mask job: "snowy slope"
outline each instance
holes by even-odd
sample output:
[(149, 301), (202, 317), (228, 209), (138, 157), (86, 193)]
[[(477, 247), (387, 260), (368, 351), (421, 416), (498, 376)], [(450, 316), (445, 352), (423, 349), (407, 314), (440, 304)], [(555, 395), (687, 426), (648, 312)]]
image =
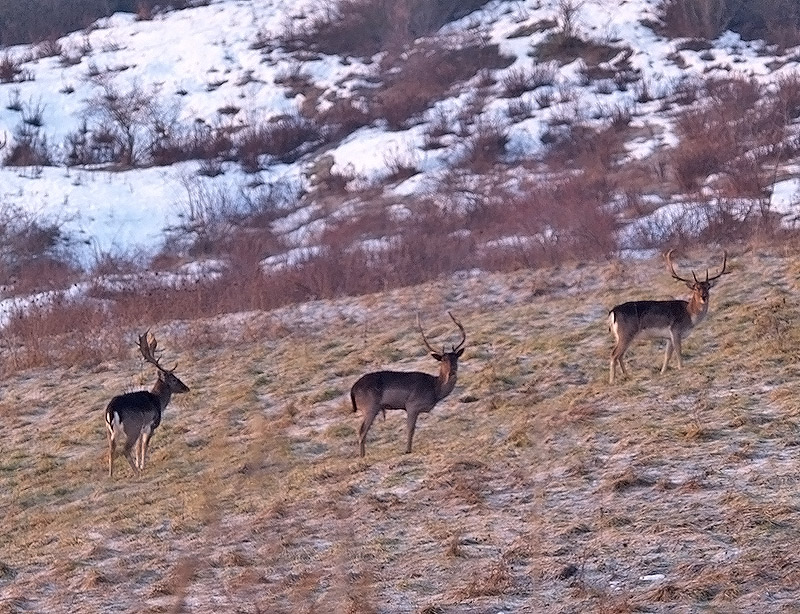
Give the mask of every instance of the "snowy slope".
[[(29, 59), (22, 64), (30, 80), (0, 86), (0, 128), (11, 143), (22, 113), (6, 108), (14, 100), (42, 111), (43, 131), (50, 144), (59, 145), (81, 125), (88, 102), (100, 93), (100, 84), (88, 75), (100, 73), (121, 92), (136, 90), (158, 93), (164, 104), (174, 105), (181, 122), (218, 125), (223, 121), (246, 124), (293, 112), (303, 100), (292, 99), (276, 80), (299, 66), (295, 55), (279, 50), (265, 51), (253, 48), (256, 39), (274, 37), (290, 20), (306, 17), (320, 5), (310, 0), (217, 0), (206, 6), (168, 13), (149, 21), (135, 21), (134, 16), (119, 14), (98, 23), (96, 28), (66, 36), (59, 42), (64, 50), (89, 50), (76, 65), (64, 66), (58, 57), (31, 59), (31, 48), (17, 47), (8, 50), (15, 57)], [(201, 183), (238, 188), (252, 180), (233, 164), (219, 178), (198, 177), (198, 163), (186, 162), (167, 167), (119, 171), (65, 167), (61, 149), (55, 167), (38, 168), (0, 167), (0, 186), (3, 204), (21, 206), (43, 216), (63, 221), (65, 229), (85, 243), (84, 256), (88, 263), (95, 254), (158, 247), (165, 228), (176, 224), (188, 215), (189, 190)], [(576, 26), (581, 36), (632, 48), (630, 63), (650, 90), (670, 90), (693, 75), (742, 73), (768, 82), (797, 69), (797, 61), (783, 61), (778, 69), (770, 69), (773, 59), (758, 42), (748, 43), (729, 33), (716, 41), (712, 60), (697, 52), (683, 51), (681, 67), (674, 60), (675, 42), (658, 36), (642, 22), (653, 18), (655, 0), (591, 0), (581, 3)], [(580, 60), (558, 68), (554, 92), (569, 86), (570, 99), (533, 111), (532, 117), (509, 123), (509, 151), (526, 156), (541, 147), (540, 134), (555, 114), (572, 114), (592, 118), (594, 109), (635, 107), (634, 125), (659, 127), (629, 145), (629, 156), (637, 159), (675, 141), (659, 101), (635, 104), (636, 88), (600, 90), (594, 83), (584, 84), (579, 74)], [(426, 189), (427, 180), (451, 162), (452, 150), (423, 150), (423, 123), (405, 131), (390, 131), (379, 125), (362, 128), (328, 152), (337, 167), (366, 180), (386, 173), (387, 158), (406, 156), (415, 160), (423, 172), (395, 189), (398, 196)], [(520, 29), (547, 19), (558, 19), (558, 0), (522, 0), (515, 2), (492, 2), (480, 11), (444, 28), (450, 32), (485, 27), (504, 52), (517, 58), (505, 72), (534, 65), (530, 47), (544, 38), (545, 31), (518, 37)], [(332, 56), (304, 61), (301, 68), (319, 88), (346, 94), (350, 87), (375, 72), (374, 65)], [(267, 184), (287, 179), (302, 184), (314, 161), (312, 154), (292, 164), (275, 164), (260, 173), (260, 180)], [(509, 99), (498, 96), (484, 110), (488, 117), (506, 116)], [(457, 109), (467, 101), (467, 87), (461, 95), (440, 102), (428, 115), (429, 119), (440, 109)], [(299, 232), (297, 223), (279, 223), (275, 228), (293, 228), (295, 247), (303, 247), (310, 234)], [(796, 199), (785, 183), (781, 192), (781, 209), (791, 214)], [(242, 108), (232, 119), (222, 117), (218, 110), (229, 105)]]

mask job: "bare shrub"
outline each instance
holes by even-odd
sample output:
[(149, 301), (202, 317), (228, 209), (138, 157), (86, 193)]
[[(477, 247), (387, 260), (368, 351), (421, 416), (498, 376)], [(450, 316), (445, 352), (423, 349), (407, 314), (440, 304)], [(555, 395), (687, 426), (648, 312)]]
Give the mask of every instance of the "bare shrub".
[(556, 72), (555, 66), (551, 64), (539, 64), (530, 68), (513, 68), (504, 73), (501, 82), (503, 90), (503, 95), (507, 97), (516, 97), (520, 96), (526, 92), (531, 91), (539, 87), (554, 84)]
[(465, 154), (459, 163), (463, 166), (469, 166), (474, 172), (484, 172), (499, 162), (505, 153), (509, 138), (508, 127), (502, 122), (497, 119), (479, 121), (476, 125), (473, 133), (467, 142)]
[(3, 206), (0, 210), (0, 278), (3, 284), (13, 286), (15, 292), (24, 293), (65, 287), (66, 283), (77, 275), (77, 270), (71, 250), (72, 244), (63, 229), (63, 222), (36, 216), (21, 208), (10, 206)]
[(468, 80), (486, 68), (503, 68), (512, 60), (500, 55), (498, 45), (486, 45), (479, 39), (463, 40), (440, 37), (419, 42), (413, 49), (403, 56), (387, 58), (381, 68), (387, 75), (383, 87), (370, 103), (372, 117), (385, 119), (392, 130), (405, 128), (409, 119), (429, 108), (435, 102), (445, 97), (454, 84)]
[(159, 101), (157, 88), (147, 89), (134, 82), (128, 91), (121, 91), (112, 82), (103, 80), (100, 84), (100, 92), (90, 100), (85, 112), (96, 148), (104, 150), (104, 155), (99, 157), (109, 157), (108, 161), (115, 162), (130, 168), (148, 160), (148, 154), (163, 137), (165, 130), (169, 130), (173, 123), (167, 118), (176, 116), (178, 110), (165, 106)]
[(314, 122), (299, 115), (286, 116), (261, 124), (252, 125), (237, 134), (234, 143), (234, 156), (247, 172), (254, 172), (262, 168), (258, 158), (264, 154), (283, 162), (292, 162), (315, 146), (321, 143), (323, 139), (320, 127)]
[(5, 330), (5, 336), (8, 341), (9, 350), (3, 365), (6, 372), (58, 364), (65, 365), (86, 366), (121, 357), (129, 352), (128, 347), (120, 341), (125, 337), (119, 333), (116, 322), (109, 321), (108, 315), (97, 303), (73, 300), (62, 294), (56, 294), (47, 305), (42, 305), (35, 309), (19, 310), (11, 316)]
[(19, 88), (13, 88), (9, 95), (9, 101), (6, 106), (7, 109), (13, 111), (20, 112), (24, 109), (24, 104), (21, 100), (21, 93)]
[(61, 45), (57, 38), (51, 37), (39, 43), (36, 47), (36, 54), (38, 58), (55, 57), (60, 56), (63, 50)]
[(203, 182), (197, 182), (188, 178), (183, 181), (187, 199), (180, 205), (182, 210), (181, 222), (178, 226), (168, 229), (168, 243), (172, 250), (187, 254), (193, 257), (216, 255), (232, 234), (240, 214), (238, 202), (234, 194), (225, 188), (210, 186)]
[(45, 135), (36, 127), (23, 123), (15, 129), (13, 140), (3, 161), (6, 166), (24, 166), (39, 167), (52, 165), (52, 154)]
[(35, 102), (31, 101), (23, 105), (21, 110), (23, 123), (36, 128), (42, 127), (44, 123), (44, 116), (45, 106), (41, 99)]
[(68, 47), (62, 47), (62, 50), (59, 56), (59, 61), (62, 67), (68, 67), (80, 64), (84, 56), (84, 55), (80, 49), (73, 46)]
[(315, 112), (316, 121), (324, 132), (327, 140), (331, 141), (342, 138), (360, 128), (369, 124), (371, 120), (368, 111), (352, 99), (353, 98), (335, 98), (323, 109)]
[(434, 32), (450, 21), (462, 17), (483, 6), (489, 0), (444, 0), (433, 3), (422, 0), (337, 0), (324, 6), (310, 18), (305, 28), (285, 31), (282, 36), (284, 46), (291, 48), (309, 48), (328, 54), (370, 56), (383, 50), (400, 49), (415, 39)]
[(710, 39), (716, 38), (723, 31), (727, 28), (734, 14), (734, 6), (724, 0), (668, 0), (661, 5), (661, 17), (665, 31), (669, 36), (696, 37)]
[(680, 188), (686, 191), (696, 190), (710, 175), (717, 173), (734, 174), (737, 167), (746, 168), (748, 163), (740, 163), (741, 156), (755, 156), (754, 162), (772, 156), (777, 143), (782, 143), (785, 135), (786, 119), (783, 109), (770, 95), (766, 95), (754, 81), (747, 79), (727, 79), (708, 82), (706, 88), (709, 102), (698, 108), (685, 111), (677, 117), (676, 127), (680, 141), (671, 154), (676, 179)]
[(511, 270), (523, 267), (533, 267), (561, 262), (567, 259), (605, 257), (616, 250), (616, 222), (608, 204), (611, 198), (611, 189), (602, 177), (596, 178), (582, 174), (557, 183), (542, 186), (534, 177), (526, 178), (513, 191), (495, 190), (491, 198), (485, 200), (471, 229), (485, 239), (481, 252), (480, 266), (490, 269)]
[(673, 37), (690, 37), (709, 39), (714, 39), (727, 30), (733, 30), (746, 39), (762, 38), (783, 48), (800, 44), (800, 7), (790, 0), (760, 0), (756, 2), (742, 2), (738, 0), (667, 0), (660, 5), (660, 16), (664, 33)]
[(601, 128), (595, 128), (589, 125), (580, 123), (566, 123), (557, 130), (551, 130), (548, 134), (546, 156), (546, 160), (555, 167), (564, 166), (571, 168), (587, 170), (595, 169), (603, 171), (608, 171), (614, 168), (625, 152), (625, 135), (618, 125), (612, 122), (609, 126)]
[(19, 78), (22, 73), (22, 67), (20, 62), (11, 53), (7, 52), (0, 59), (0, 83), (11, 83), (19, 80)]
[(593, 67), (611, 60), (622, 50), (617, 47), (579, 37), (577, 18), (581, 3), (573, 0), (559, 0), (558, 6), (559, 14), (559, 28), (548, 36), (536, 46), (533, 52), (538, 59), (543, 62), (551, 61), (566, 64), (580, 58), (586, 66)]
[(779, 111), (784, 117), (786, 122), (796, 119), (800, 116), (800, 77), (794, 73), (780, 77), (777, 81), (778, 90), (776, 96), (776, 102), (779, 107)]
[(533, 115), (534, 107), (530, 101), (523, 98), (519, 98), (509, 101), (507, 109), (508, 117), (517, 121), (529, 118)]
[(271, 228), (271, 223), (296, 204), (300, 191), (299, 186), (284, 182), (266, 185), (254, 191), (234, 190), (199, 181), (188, 176), (183, 181), (187, 197), (181, 204), (181, 224), (169, 230), (165, 251), (196, 257), (214, 256), (226, 258), (239, 250), (238, 245), (246, 243), (245, 251), (261, 250), (257, 260), (261, 260), (277, 251), (282, 244)]
[(716, 143), (698, 138), (684, 140), (672, 153), (671, 160), (678, 186), (684, 191), (695, 191), (701, 186), (704, 179), (721, 169), (728, 156), (720, 146)]
[(748, 240), (759, 235), (763, 238), (774, 238), (780, 219), (770, 213), (767, 198), (760, 202), (763, 206), (759, 206), (759, 201), (753, 199), (731, 198), (715, 198), (706, 204), (702, 210), (704, 217), (703, 222), (698, 228), (697, 239), (700, 244), (707, 244), (711, 242), (726, 244)]
[(393, 149), (384, 153), (384, 160), (389, 173), (385, 180), (392, 181), (402, 181), (411, 177), (420, 172), (419, 167), (419, 162), (411, 149), (402, 152), (398, 149)]

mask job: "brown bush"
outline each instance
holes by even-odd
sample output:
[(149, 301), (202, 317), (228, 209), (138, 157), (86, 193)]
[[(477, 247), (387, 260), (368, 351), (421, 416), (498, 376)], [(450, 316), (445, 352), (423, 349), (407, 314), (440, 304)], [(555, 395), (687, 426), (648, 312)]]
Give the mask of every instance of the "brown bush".
[(660, 5), (660, 15), (663, 31), (667, 36), (714, 39), (727, 30), (732, 30), (748, 40), (760, 38), (784, 48), (800, 44), (800, 7), (792, 0), (757, 0), (743, 3), (739, 0), (667, 0)]
[(784, 117), (784, 121), (788, 124), (792, 120), (797, 119), (800, 115), (800, 76), (794, 74), (783, 76), (777, 80), (778, 89), (776, 95), (776, 103), (778, 107), (778, 112)]
[[(699, 108), (685, 111), (678, 116), (676, 123), (676, 131), (680, 139), (671, 156), (676, 179), (679, 187), (685, 191), (696, 190), (711, 174), (720, 173), (731, 175), (753, 168), (751, 162), (756, 163), (774, 156), (776, 145), (784, 141), (787, 117), (784, 112), (785, 106), (777, 103), (774, 95), (764, 92), (754, 81), (745, 79), (728, 79), (708, 82), (705, 89), (709, 100)], [(749, 156), (752, 162), (740, 161), (741, 156)]]
[(547, 147), (545, 159), (554, 168), (564, 167), (588, 171), (593, 170), (608, 171), (614, 169), (625, 152), (625, 125), (620, 126), (613, 121), (608, 127), (597, 128), (581, 123), (567, 124), (551, 130), (547, 134)]
[(454, 84), (468, 80), (487, 68), (504, 68), (512, 59), (500, 55), (498, 45), (486, 45), (476, 39), (460, 40), (440, 38), (421, 41), (410, 51), (401, 57), (387, 57), (381, 68), (386, 77), (382, 88), (369, 103), (372, 117), (385, 119), (392, 130), (405, 128), (409, 119), (427, 109), (435, 102), (444, 98)]
[(51, 165), (53, 160), (46, 136), (38, 128), (23, 123), (17, 127), (14, 133), (14, 139), (3, 161), (6, 166), (24, 166), (39, 167)]
[(509, 139), (508, 127), (498, 120), (484, 120), (477, 123), (471, 136), (467, 142), (465, 152), (459, 163), (463, 167), (468, 167), (473, 171), (477, 173), (485, 172), (500, 161), (505, 152)]
[(312, 49), (328, 54), (370, 56), (384, 50), (398, 51), (415, 39), (437, 31), (446, 23), (464, 16), (483, 6), (489, 0), (441, 0), (435, 3), (424, 0), (336, 0), (311, 18), (304, 28), (287, 30), (282, 35), (282, 44), (290, 48)]
[(0, 59), (0, 83), (11, 83), (19, 80), (19, 77), (23, 71), (22, 66), (20, 61), (8, 52), (6, 52)]
[(323, 142), (323, 135), (320, 127), (313, 121), (298, 115), (292, 115), (262, 124), (253, 125), (237, 133), (234, 142), (234, 156), (247, 172), (255, 172), (261, 168), (259, 157), (267, 154), (277, 160), (288, 163), (293, 161), (314, 146)]
[(504, 96), (509, 97), (518, 97), (526, 92), (531, 91), (539, 87), (554, 84), (556, 71), (554, 66), (550, 64), (539, 64), (530, 68), (514, 68), (507, 71), (501, 78), (502, 90)]
[(367, 111), (351, 98), (335, 98), (328, 107), (318, 112), (314, 111), (316, 121), (324, 132), (326, 139), (330, 141), (338, 140), (360, 128), (369, 125), (371, 120)]

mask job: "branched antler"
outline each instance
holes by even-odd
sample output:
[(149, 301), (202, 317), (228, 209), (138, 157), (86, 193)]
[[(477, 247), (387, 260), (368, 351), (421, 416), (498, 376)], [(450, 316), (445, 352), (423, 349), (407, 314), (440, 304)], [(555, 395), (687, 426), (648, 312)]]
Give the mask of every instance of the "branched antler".
[[(459, 329), (461, 334), (462, 338), (458, 345), (452, 345), (452, 352), (454, 353), (461, 349), (464, 345), (466, 340), (466, 335), (465, 330), (461, 323), (448, 311), (448, 314)], [(425, 334), (421, 324), (419, 312), (417, 312), (417, 324), (426, 346), (431, 353), (440, 353), (431, 346)], [(445, 354), (445, 349), (443, 344), (441, 353)]]
[(139, 336), (138, 346), (142, 355), (144, 360), (152, 364), (161, 371), (168, 373), (174, 372), (177, 367), (177, 363), (172, 369), (167, 369), (160, 365), (160, 358), (156, 358), (157, 341), (154, 335), (149, 330)]
[(460, 322), (453, 316), (451, 312), (448, 311), (448, 314), (460, 330), (462, 337), (461, 342), (457, 346), (453, 346), (452, 352), (456, 352), (464, 346), (466, 339), (466, 334), (464, 328)]
[[(674, 265), (672, 261), (672, 255), (675, 250), (674, 249), (670, 249), (665, 256), (668, 266), (670, 272), (675, 279), (691, 285), (693, 281), (680, 276), (675, 272)], [(706, 278), (704, 283), (708, 283), (714, 281), (720, 277), (721, 275), (726, 273), (727, 257), (727, 252), (723, 251), (723, 263), (721, 271), (716, 275), (709, 278), (709, 269), (706, 270)], [(692, 272), (693, 279), (695, 284), (700, 283), (694, 271)]]

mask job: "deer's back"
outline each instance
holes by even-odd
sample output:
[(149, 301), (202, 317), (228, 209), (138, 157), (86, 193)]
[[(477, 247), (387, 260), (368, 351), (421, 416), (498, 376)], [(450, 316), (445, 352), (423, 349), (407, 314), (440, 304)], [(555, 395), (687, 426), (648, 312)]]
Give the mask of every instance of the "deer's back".
[(351, 393), (357, 404), (361, 402), (379, 402), (382, 409), (405, 409), (407, 404), (411, 400), (419, 404), (434, 406), (436, 401), (435, 390), (436, 377), (423, 372), (379, 371), (366, 374), (356, 381), (352, 388)]
[(106, 419), (107, 423), (111, 424), (115, 413), (119, 414), (120, 418), (124, 420), (125, 414), (137, 413), (143, 415), (152, 414), (153, 418), (153, 422), (151, 426), (154, 429), (159, 426), (161, 419), (161, 407), (159, 398), (151, 392), (147, 391), (138, 391), (119, 395), (111, 399), (106, 409)]

